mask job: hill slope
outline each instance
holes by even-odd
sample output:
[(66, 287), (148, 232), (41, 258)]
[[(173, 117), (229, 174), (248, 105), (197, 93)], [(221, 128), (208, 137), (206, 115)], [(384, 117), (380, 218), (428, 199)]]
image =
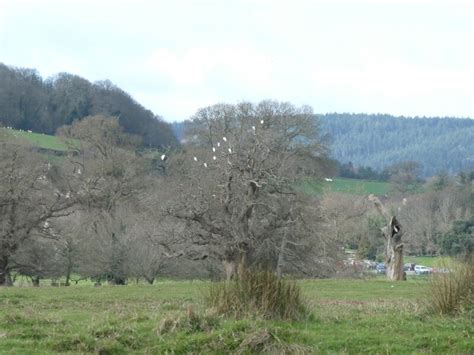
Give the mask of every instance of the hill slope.
[(92, 83), (85, 79), (65, 72), (44, 80), (34, 69), (17, 68), (4, 65), (0, 63), (0, 125), (25, 130), (30, 130), (41, 133), (54, 134), (58, 128), (64, 125), (69, 125), (75, 120), (91, 115), (103, 114), (118, 117), (119, 121), (125, 132), (142, 137), (143, 146), (152, 147), (174, 146), (178, 144), (169, 124), (139, 104), (128, 94), (107, 80)]
[(342, 162), (351, 162), (356, 165), (370, 166), (378, 170), (395, 163), (408, 160), (417, 161), (423, 165), (422, 170), (424, 176), (430, 176), (442, 171), (454, 174), (474, 167), (474, 120), (468, 119), (444, 118), (408, 118), (385, 115), (341, 114), (320, 115), (323, 131), (330, 135), (332, 140), (331, 147), (332, 156)]

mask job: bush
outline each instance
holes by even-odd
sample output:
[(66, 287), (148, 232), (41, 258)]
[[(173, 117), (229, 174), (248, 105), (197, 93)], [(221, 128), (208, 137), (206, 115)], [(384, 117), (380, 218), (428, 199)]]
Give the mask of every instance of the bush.
[(450, 314), (457, 313), (463, 310), (472, 310), (474, 307), (474, 256), (467, 262), (458, 264), (452, 267), (450, 273), (437, 274), (433, 276), (430, 289), (430, 294), (429, 299), (432, 310), (440, 314)]
[(443, 235), (441, 237), (438, 242), (442, 254), (453, 256), (459, 256), (468, 259), (474, 252), (474, 217), (469, 220), (461, 221), (455, 221), (451, 229)]
[(273, 272), (265, 271), (267, 272), (247, 272), (237, 280), (217, 283), (212, 284), (205, 295), (205, 301), (207, 305), (215, 310), (218, 314), (234, 316), (238, 318), (249, 314), (258, 315), (267, 319), (279, 319), (296, 320), (302, 318), (307, 312), (307, 308), (303, 300), (300, 287), (293, 281), (278, 279)]

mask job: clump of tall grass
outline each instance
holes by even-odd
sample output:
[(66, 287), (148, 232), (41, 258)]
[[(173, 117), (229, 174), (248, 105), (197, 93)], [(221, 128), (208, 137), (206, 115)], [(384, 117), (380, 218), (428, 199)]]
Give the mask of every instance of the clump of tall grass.
[(464, 310), (474, 310), (474, 255), (467, 262), (455, 264), (451, 266), (449, 272), (434, 275), (431, 282), (430, 293), (428, 299), (430, 303), (429, 306), (434, 312), (441, 314), (451, 314), (460, 312)]
[(211, 310), (204, 313), (195, 312), (191, 305), (184, 314), (173, 314), (169, 315), (162, 319), (157, 330), (157, 335), (162, 335), (179, 331), (183, 331), (189, 334), (197, 332), (209, 331), (218, 326), (220, 320)]
[(246, 272), (236, 280), (232, 281), (213, 283), (204, 295), (206, 304), (221, 315), (234, 316), (240, 318), (249, 315), (258, 315), (267, 319), (277, 319), (296, 320), (300, 319), (306, 315), (308, 311), (302, 296), (301, 288), (294, 281), (279, 279), (273, 272), (267, 271), (261, 272)]

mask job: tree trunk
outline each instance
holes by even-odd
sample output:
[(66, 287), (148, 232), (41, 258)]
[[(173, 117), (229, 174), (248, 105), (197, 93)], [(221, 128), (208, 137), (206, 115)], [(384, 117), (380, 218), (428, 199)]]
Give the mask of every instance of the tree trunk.
[(229, 281), (235, 279), (237, 274), (237, 265), (234, 259), (225, 259), (222, 261), (225, 275), (226, 281)]
[(385, 251), (386, 274), (389, 280), (405, 280), (403, 266), (403, 244), (401, 241), (402, 234), (401, 227), (395, 216), (391, 218), (389, 225), (385, 229), (386, 246)]
[(153, 285), (155, 278), (153, 277), (146, 277), (145, 275), (145, 280), (151, 285)]
[(276, 270), (277, 277), (281, 280), (284, 264), (285, 263), (284, 256), (286, 248), (287, 241), (286, 239), (286, 235), (285, 235), (282, 240), (279, 252)]
[(36, 276), (32, 277), (32, 283), (34, 287), (39, 287), (40, 285), (40, 278), (39, 276)]
[(242, 250), (240, 253), (239, 263), (237, 269), (237, 275), (239, 279), (242, 279), (244, 277), (248, 267), (248, 251), (246, 250)]
[(65, 286), (70, 286), (71, 277), (72, 271), (72, 264), (69, 259), (69, 261), (67, 266), (66, 275)]
[(389, 280), (398, 281), (406, 280), (403, 268), (403, 244), (401, 240), (403, 234), (402, 227), (395, 217), (389, 215), (385, 207), (378, 198), (371, 194), (369, 198), (375, 205), (380, 214), (387, 220), (387, 226), (382, 229), (386, 240), (385, 245), (385, 255), (386, 275)]
[(12, 284), (11, 279), (8, 268), (8, 257), (4, 256), (0, 259), (0, 286), (11, 286)]

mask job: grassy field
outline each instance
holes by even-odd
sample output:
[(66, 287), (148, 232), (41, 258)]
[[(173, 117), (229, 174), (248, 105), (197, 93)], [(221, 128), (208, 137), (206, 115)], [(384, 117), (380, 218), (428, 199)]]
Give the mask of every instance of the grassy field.
[(21, 139), (30, 144), (39, 148), (54, 150), (59, 151), (63, 151), (67, 150), (67, 146), (60, 139), (55, 136), (38, 133), (30, 132), (16, 130), (12, 130), (1, 128), (0, 129), (17, 138), (17, 139)]
[(305, 181), (302, 185), (302, 189), (307, 193), (320, 194), (325, 192), (323, 191), (327, 191), (363, 195), (369, 195), (367, 194), (383, 195), (389, 192), (389, 184), (385, 182), (381, 182), (364, 180), (341, 178), (334, 178), (333, 181), (325, 181), (321, 182), (311, 181)]
[(428, 314), (423, 305), (423, 299), (428, 291), (428, 278), (400, 283), (394, 283), (379, 279), (365, 280), (321, 280), (300, 282), (312, 312), (305, 320), (298, 322), (268, 321), (256, 318), (235, 320), (220, 318), (205, 308), (201, 301), (207, 282), (175, 281), (160, 282), (155, 285), (105, 286), (100, 287), (80, 286), (65, 288), (42, 287), (38, 288), (24, 287), (0, 288), (0, 354), (84, 353), (93, 352), (102, 354), (157, 353), (212, 353), (219, 354), (233, 352), (248, 353), (266, 351), (297, 353), (474, 353), (474, 335), (473, 320), (468, 315), (453, 317), (441, 317)]

